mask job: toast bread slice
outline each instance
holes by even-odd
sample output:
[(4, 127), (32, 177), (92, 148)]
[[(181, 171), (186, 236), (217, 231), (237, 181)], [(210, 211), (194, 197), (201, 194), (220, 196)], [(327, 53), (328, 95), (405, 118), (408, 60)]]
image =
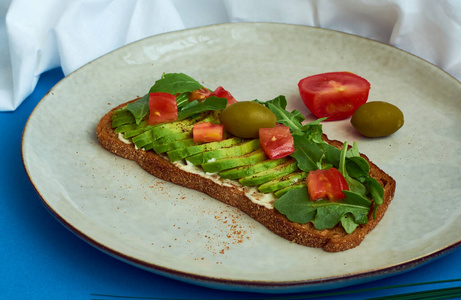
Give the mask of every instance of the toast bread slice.
[[(331, 229), (317, 230), (312, 223), (302, 224), (292, 222), (276, 210), (264, 207), (251, 201), (245, 194), (242, 188), (219, 184), (215, 180), (182, 170), (168, 160), (152, 151), (146, 151), (135, 148), (134, 144), (128, 144), (121, 141), (113, 129), (111, 120), (113, 112), (127, 105), (130, 101), (114, 108), (102, 117), (97, 127), (96, 132), (100, 145), (109, 151), (121, 157), (135, 161), (146, 171), (159, 178), (182, 186), (202, 192), (214, 198), (239, 209), (266, 227), (274, 233), (294, 243), (310, 247), (321, 248), (328, 252), (338, 252), (354, 248), (360, 244), (368, 233), (373, 230), (383, 217), (394, 195), (396, 184), (395, 180), (368, 159), (365, 155), (361, 154), (368, 162), (370, 166), (370, 176), (376, 179), (384, 188), (383, 204), (378, 207), (375, 219), (373, 217), (373, 206), (370, 210), (367, 223), (359, 226), (351, 234), (347, 234), (342, 227), (338, 225)], [(322, 135), (324, 140), (335, 147), (342, 148), (343, 142), (328, 139), (326, 135)]]

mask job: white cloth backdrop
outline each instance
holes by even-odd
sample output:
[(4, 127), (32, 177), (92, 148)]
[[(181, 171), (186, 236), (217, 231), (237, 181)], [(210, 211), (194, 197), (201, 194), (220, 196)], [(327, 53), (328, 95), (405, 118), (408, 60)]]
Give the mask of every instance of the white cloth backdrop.
[(121, 46), (152, 35), (211, 24), (234, 22), (275, 22), (306, 25), (342, 31), (384, 42), (414, 54), (436, 65), (461, 81), (461, 0), (39, 0), (0, 0), (0, 111), (13, 111), (32, 92), (41, 73), (60, 66), (66, 75), (94, 59)]

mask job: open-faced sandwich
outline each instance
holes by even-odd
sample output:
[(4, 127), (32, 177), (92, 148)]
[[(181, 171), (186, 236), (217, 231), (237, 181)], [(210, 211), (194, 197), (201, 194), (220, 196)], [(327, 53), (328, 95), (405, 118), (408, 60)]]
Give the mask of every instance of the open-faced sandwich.
[(97, 127), (97, 136), (101, 145), (112, 153), (137, 162), (144, 170), (159, 178), (199, 191), (241, 210), (276, 234), (292, 242), (311, 247), (318, 247), (330, 252), (337, 252), (357, 247), (382, 218), (394, 195), (395, 181), (358, 150), (357, 145), (330, 140), (322, 132), (321, 118), (306, 125), (304, 116), (298, 110), (286, 111), (287, 101), (283, 95), (268, 101), (236, 101), (228, 91), (221, 87), (211, 90), (183, 73), (170, 73), (157, 80), (148, 93), (144, 96), (120, 105), (103, 116)]

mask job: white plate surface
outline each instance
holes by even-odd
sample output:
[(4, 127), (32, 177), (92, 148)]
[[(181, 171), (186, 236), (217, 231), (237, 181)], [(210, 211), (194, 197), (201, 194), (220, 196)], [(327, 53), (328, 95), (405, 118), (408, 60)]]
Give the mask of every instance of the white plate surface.
[[(361, 283), (409, 270), (450, 251), (460, 244), (461, 212), (461, 174), (461, 84), (438, 68), (416, 57), (392, 47), (362, 38), (328, 30), (292, 25), (255, 23), (217, 25), (164, 34), (138, 41), (99, 58), (66, 77), (46, 95), (33, 112), (25, 128), (22, 147), (24, 164), (32, 182), (47, 207), (63, 224), (92, 245), (126, 262), (162, 275), (205, 286), (223, 289), (268, 292), (292, 292), (316, 290)], [(101, 117), (114, 106), (146, 93), (152, 84), (165, 72), (184, 72), (212, 88), (222, 85), (240, 101), (253, 99), (268, 100), (282, 94), (287, 97), (290, 109), (299, 109), (309, 120), (314, 119), (301, 102), (297, 89), (298, 80), (306, 76), (328, 71), (351, 71), (371, 81), (370, 100), (388, 101), (400, 107), (405, 116), (405, 126), (394, 135), (379, 139), (367, 139), (355, 134), (348, 120), (326, 123), (323, 128), (330, 138), (359, 143), (359, 149), (398, 181), (395, 198), (378, 227), (367, 236), (361, 246), (351, 250), (334, 254), (293, 244), (273, 234), (238, 210), (197, 192), (179, 187), (151, 176), (134, 163), (116, 156), (100, 147), (95, 136), (95, 128)]]

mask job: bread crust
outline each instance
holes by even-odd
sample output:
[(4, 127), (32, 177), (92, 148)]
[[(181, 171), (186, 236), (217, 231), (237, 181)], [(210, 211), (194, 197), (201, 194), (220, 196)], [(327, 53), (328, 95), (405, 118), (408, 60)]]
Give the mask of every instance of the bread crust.
[[(182, 186), (202, 192), (214, 198), (241, 210), (276, 234), (292, 242), (309, 247), (320, 248), (328, 252), (339, 252), (357, 247), (369, 232), (373, 230), (383, 217), (394, 195), (396, 184), (395, 180), (372, 162), (365, 155), (361, 154), (370, 164), (370, 176), (376, 179), (384, 188), (383, 204), (378, 207), (375, 219), (373, 217), (373, 207), (370, 211), (367, 224), (360, 225), (353, 233), (347, 234), (342, 227), (338, 225), (331, 229), (319, 230), (315, 229), (312, 223), (302, 224), (291, 222), (283, 215), (274, 209), (270, 209), (255, 203), (246, 197), (242, 189), (219, 184), (212, 180), (194, 173), (186, 172), (153, 151), (137, 150), (134, 145), (122, 142), (112, 128), (112, 112), (125, 106), (128, 102), (116, 107), (103, 116), (96, 128), (96, 132), (100, 145), (109, 151), (121, 157), (135, 161), (146, 171), (159, 178)], [(343, 144), (339, 141), (329, 139), (324, 135), (324, 140), (335, 147), (341, 148)]]

